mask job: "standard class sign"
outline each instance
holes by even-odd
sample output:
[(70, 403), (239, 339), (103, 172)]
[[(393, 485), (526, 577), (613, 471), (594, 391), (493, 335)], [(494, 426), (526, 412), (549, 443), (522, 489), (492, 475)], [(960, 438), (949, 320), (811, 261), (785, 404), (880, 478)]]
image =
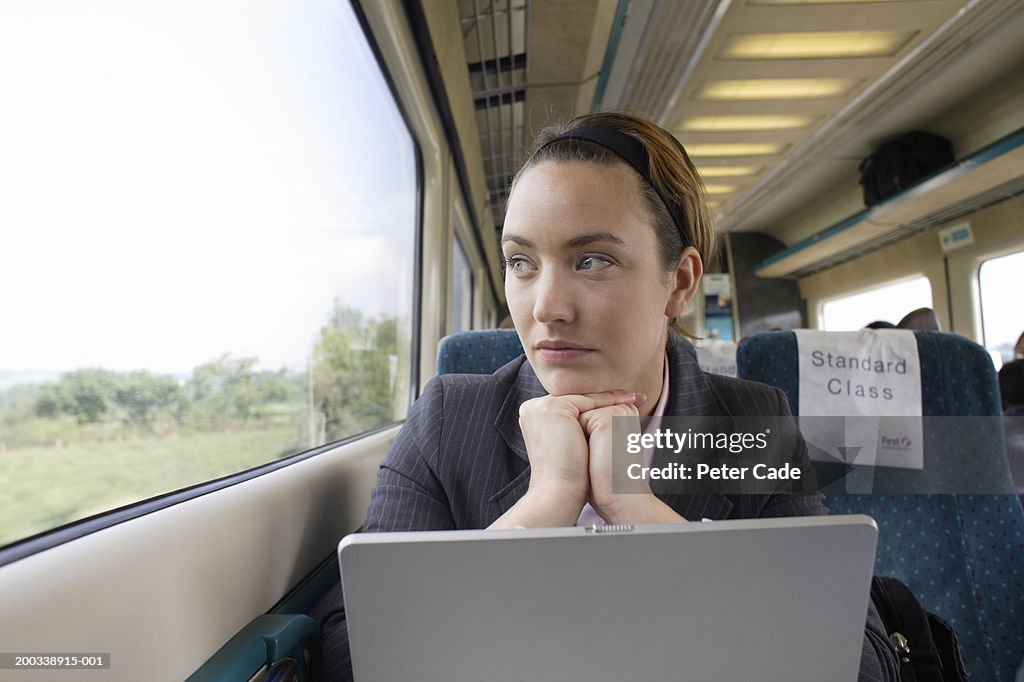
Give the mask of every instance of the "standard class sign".
[[(821, 332), (810, 330), (796, 330), (799, 360), (799, 400), (800, 428), (806, 440), (833, 456), (841, 452), (855, 452), (855, 459), (849, 464), (919, 470), (924, 468), (921, 383), (921, 371), (916, 339), (912, 330), (864, 330), (857, 332)], [(805, 418), (815, 416), (834, 418), (817, 420)]]

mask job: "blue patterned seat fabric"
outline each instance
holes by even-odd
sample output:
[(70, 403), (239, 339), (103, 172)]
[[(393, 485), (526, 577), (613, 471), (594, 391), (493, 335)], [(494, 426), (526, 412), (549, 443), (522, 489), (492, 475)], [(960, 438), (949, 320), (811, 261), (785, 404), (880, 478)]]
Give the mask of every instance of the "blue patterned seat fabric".
[[(834, 514), (863, 513), (876, 519), (880, 533), (875, 573), (899, 578), (912, 589), (925, 607), (949, 621), (957, 631), (968, 672), (973, 680), (1013, 680), (1024, 653), (1024, 512), (1017, 495), (920, 494), (872, 495), (828, 495), (826, 504)], [(1000, 398), (992, 361), (982, 348), (962, 336), (938, 332), (916, 332), (921, 368), (923, 416), (999, 416)], [(799, 374), (796, 335), (791, 332), (770, 332), (749, 337), (740, 343), (737, 354), (739, 376), (777, 386), (785, 392), (795, 414), (799, 408)], [(986, 474), (991, 477), (1009, 476), (1004, 457), (988, 459), (993, 470)], [(971, 452), (963, 452), (963, 470), (976, 465)]]
[(515, 330), (496, 329), (457, 332), (442, 339), (439, 345), (437, 363), (437, 374), (461, 373), (466, 374), (490, 374), (506, 363), (523, 354), (522, 346)]

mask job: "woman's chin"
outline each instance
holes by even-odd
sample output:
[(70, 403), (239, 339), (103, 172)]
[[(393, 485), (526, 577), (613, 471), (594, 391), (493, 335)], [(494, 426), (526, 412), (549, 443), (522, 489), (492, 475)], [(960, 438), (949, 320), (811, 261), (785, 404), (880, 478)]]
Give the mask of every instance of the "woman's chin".
[(567, 395), (579, 395), (607, 391), (612, 389), (584, 376), (571, 376), (575, 373), (555, 370), (543, 373), (537, 373), (541, 383), (550, 395), (556, 396)]

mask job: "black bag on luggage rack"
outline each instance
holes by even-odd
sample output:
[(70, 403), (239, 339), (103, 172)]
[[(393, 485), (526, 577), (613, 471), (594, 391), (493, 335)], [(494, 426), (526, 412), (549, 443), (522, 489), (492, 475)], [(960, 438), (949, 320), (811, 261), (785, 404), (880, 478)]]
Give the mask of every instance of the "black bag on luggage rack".
[(961, 656), (956, 635), (950, 625), (942, 618), (925, 610), (907, 586), (896, 578), (875, 576), (872, 580), (871, 595), (891, 641), (897, 650), (902, 682), (964, 682), (968, 680)]
[(897, 193), (937, 171), (955, 163), (952, 146), (949, 140), (941, 136), (921, 131), (914, 131), (895, 139), (883, 143), (879, 149), (862, 161), (859, 167), (864, 199), (866, 206), (872, 206)]

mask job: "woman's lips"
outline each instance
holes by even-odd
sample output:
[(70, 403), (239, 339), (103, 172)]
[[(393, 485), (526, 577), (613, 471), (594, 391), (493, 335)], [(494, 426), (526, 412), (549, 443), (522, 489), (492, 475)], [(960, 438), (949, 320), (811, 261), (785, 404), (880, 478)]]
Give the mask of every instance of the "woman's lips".
[(592, 352), (592, 349), (564, 347), (566, 348), (548, 347), (542, 347), (537, 349), (540, 357), (549, 362), (568, 362), (582, 357)]

